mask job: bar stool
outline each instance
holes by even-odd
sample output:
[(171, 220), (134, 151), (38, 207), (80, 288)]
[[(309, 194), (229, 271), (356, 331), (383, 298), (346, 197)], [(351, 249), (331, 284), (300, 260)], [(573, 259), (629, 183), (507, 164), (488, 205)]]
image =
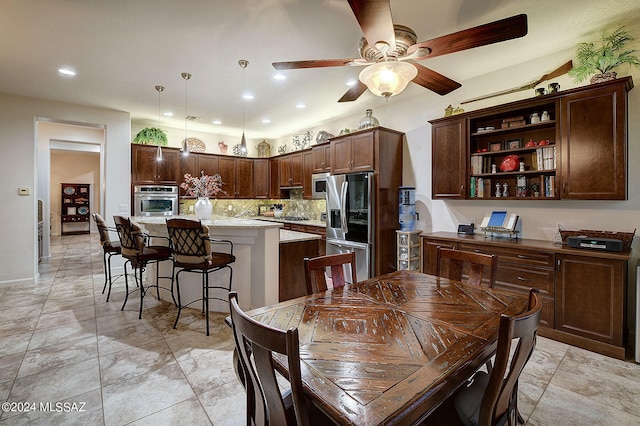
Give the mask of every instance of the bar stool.
[[(188, 219), (177, 219), (166, 219), (167, 227), (173, 259), (173, 274), (176, 284), (178, 313), (172, 328), (176, 328), (182, 308), (198, 301), (202, 300), (206, 321), (206, 334), (209, 335), (209, 300), (214, 299), (228, 302), (228, 294), (231, 290), (233, 271), (230, 264), (237, 260), (233, 254), (233, 242), (209, 237), (209, 227), (201, 222)], [(181, 301), (179, 275), (184, 272), (200, 273), (202, 278), (202, 298), (193, 301), (184, 306)], [(229, 280), (228, 285), (209, 285), (209, 274), (222, 269), (229, 269)], [(212, 243), (229, 245), (230, 253), (212, 252)], [(209, 289), (220, 289), (225, 291), (224, 297), (210, 296)], [(176, 274), (176, 268), (180, 269)]]
[[(121, 255), (121, 247), (120, 242), (112, 241), (108, 232), (117, 232), (115, 228), (108, 227), (102, 216), (97, 213), (93, 213), (92, 216), (96, 224), (99, 233), (101, 245), (103, 249), (103, 262), (105, 278), (102, 294), (104, 294), (108, 283), (108, 288), (109, 288), (106, 301), (109, 301), (113, 280), (111, 268), (111, 257), (115, 255)], [(115, 277), (117, 279), (124, 274), (120, 274)]]
[[(142, 227), (137, 223), (129, 218), (121, 216), (114, 216), (114, 220), (120, 241), (122, 255), (127, 261), (124, 266), (126, 293), (125, 299), (121, 310), (123, 310), (127, 302), (129, 294), (137, 290), (140, 292), (140, 298), (139, 319), (142, 318), (143, 303), (144, 297), (148, 289), (152, 287), (156, 287), (158, 299), (160, 299), (160, 289), (159, 278), (171, 279), (172, 285), (170, 289), (163, 287), (162, 288), (171, 292), (173, 302), (177, 305), (173, 292), (173, 277), (159, 277), (159, 271), (158, 264), (163, 261), (172, 261), (171, 250), (169, 246), (148, 245), (151, 236), (145, 233)], [(156, 276), (155, 283), (145, 286), (143, 280), (143, 273), (149, 263), (156, 263)], [(133, 269), (137, 288), (129, 292), (127, 268), (127, 263), (129, 263)], [(165, 237), (158, 237), (154, 236), (154, 238), (167, 238)]]

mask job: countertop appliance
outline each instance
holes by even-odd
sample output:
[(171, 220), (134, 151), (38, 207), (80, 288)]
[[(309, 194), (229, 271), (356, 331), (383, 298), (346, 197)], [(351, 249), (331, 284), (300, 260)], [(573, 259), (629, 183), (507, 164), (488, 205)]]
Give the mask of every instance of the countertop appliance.
[(177, 186), (151, 185), (134, 186), (134, 214), (137, 216), (170, 216), (179, 214), (179, 199)]
[(356, 276), (359, 281), (370, 278), (374, 269), (372, 254), (375, 242), (373, 236), (374, 213), (373, 184), (373, 172), (327, 176), (327, 230), (326, 235), (327, 241), (326, 254), (336, 254), (350, 252), (356, 252)]

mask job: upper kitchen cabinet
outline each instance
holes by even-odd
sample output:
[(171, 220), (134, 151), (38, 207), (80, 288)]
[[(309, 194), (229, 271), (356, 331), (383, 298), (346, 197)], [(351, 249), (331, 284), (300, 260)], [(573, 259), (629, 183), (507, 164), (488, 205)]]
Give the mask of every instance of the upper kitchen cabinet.
[(157, 146), (148, 145), (132, 144), (131, 149), (132, 175), (132, 185), (152, 185), (156, 184), (169, 185), (178, 185), (181, 181), (179, 176), (180, 164), (180, 151), (176, 148), (162, 147), (162, 161), (157, 161)]
[(357, 172), (376, 171), (383, 162), (387, 161), (387, 155), (391, 155), (390, 159), (395, 157), (399, 151), (402, 156), (402, 149), (403, 133), (380, 127), (363, 130), (345, 135), (335, 137), (331, 139), (331, 174), (340, 174)]
[(303, 185), (303, 156), (302, 152), (293, 152), (295, 153), (286, 154), (278, 158), (279, 178), (279, 188), (302, 187)]
[(313, 167), (312, 172), (315, 173), (331, 172), (331, 145), (328, 141), (327, 143), (319, 144), (312, 147), (313, 159)]
[(561, 185), (561, 199), (584, 199), (625, 200), (627, 196), (627, 92), (634, 86), (630, 77), (599, 85), (592, 85), (582, 90), (560, 98), (562, 139), (561, 143), (562, 151), (561, 160), (562, 176)]
[(270, 197), (270, 186), (271, 182), (270, 165), (270, 160), (265, 158), (266, 159), (257, 159), (253, 160), (253, 170), (254, 184), (255, 198), (265, 199)]
[(545, 199), (626, 200), (627, 196), (627, 94), (634, 87), (630, 76), (608, 82), (590, 85), (461, 114), (432, 120), (432, 195), (434, 199), (534, 200)]
[(223, 189), (227, 194), (220, 193), (217, 198), (254, 198), (255, 195), (253, 177), (253, 159), (243, 158), (238, 158), (227, 156), (221, 156), (218, 158), (219, 164), (219, 173), (224, 183)]
[(467, 144), (466, 137), (466, 122), (464, 118), (440, 122), (433, 122), (432, 127), (432, 198), (438, 198), (461, 199), (465, 198), (466, 172), (466, 148)]
[(312, 150), (304, 150), (302, 156), (303, 154), (303, 199), (312, 199), (312, 177), (314, 165), (314, 155)]

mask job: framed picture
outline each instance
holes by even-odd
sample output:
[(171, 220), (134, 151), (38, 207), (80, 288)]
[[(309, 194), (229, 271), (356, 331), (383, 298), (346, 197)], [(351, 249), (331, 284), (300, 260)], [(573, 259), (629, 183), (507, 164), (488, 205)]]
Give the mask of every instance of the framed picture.
[(522, 148), (522, 141), (519, 137), (518, 139), (507, 140), (506, 143), (506, 148), (511, 150), (516, 149)]
[(489, 145), (489, 151), (492, 152), (498, 151), (502, 150), (502, 141), (498, 141), (494, 142), (490, 142)]

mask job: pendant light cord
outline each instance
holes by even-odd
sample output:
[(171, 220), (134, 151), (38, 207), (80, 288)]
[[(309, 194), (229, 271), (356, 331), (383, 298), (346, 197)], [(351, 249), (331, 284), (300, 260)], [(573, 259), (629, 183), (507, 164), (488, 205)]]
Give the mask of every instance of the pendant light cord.
[(191, 73), (184, 72), (180, 74), (185, 81), (185, 119), (184, 117), (185, 123), (185, 135), (183, 145), (184, 143), (183, 150), (183, 155), (189, 155), (189, 150), (187, 136), (188, 109), (188, 81), (191, 77)]

